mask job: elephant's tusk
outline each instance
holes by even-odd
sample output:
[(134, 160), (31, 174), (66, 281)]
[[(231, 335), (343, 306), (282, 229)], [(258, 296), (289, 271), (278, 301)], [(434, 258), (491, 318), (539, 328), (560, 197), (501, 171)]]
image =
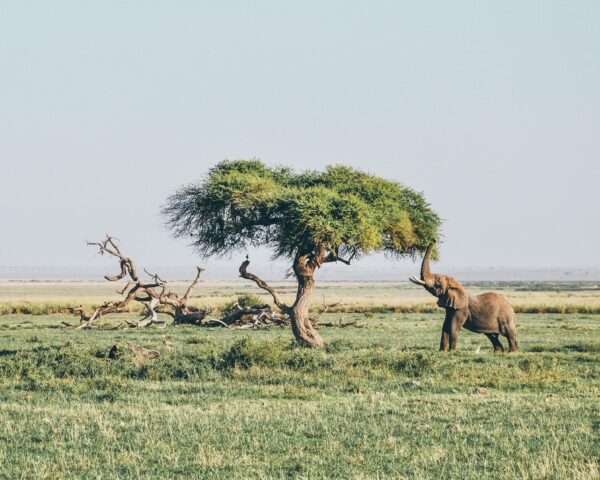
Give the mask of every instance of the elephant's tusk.
[(410, 277), (409, 276), (409, 280), (414, 283), (418, 285), (423, 286), (426, 284), (425, 281), (421, 280), (414, 276)]

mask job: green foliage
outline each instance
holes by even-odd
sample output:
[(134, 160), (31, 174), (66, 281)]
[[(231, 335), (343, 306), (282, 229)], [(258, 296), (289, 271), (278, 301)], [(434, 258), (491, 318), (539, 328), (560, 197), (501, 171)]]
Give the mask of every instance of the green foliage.
[(225, 317), (237, 311), (237, 304), (241, 307), (251, 307), (255, 305), (260, 305), (264, 303), (257, 295), (253, 294), (244, 294), (238, 296), (236, 300), (227, 303), (223, 306), (221, 310), (224, 317)]
[(256, 365), (273, 367), (277, 366), (281, 363), (282, 351), (281, 345), (276, 342), (253, 342), (247, 338), (243, 338), (232, 345), (228, 350), (224, 351), (220, 358), (219, 367), (225, 370), (235, 368), (239, 368), (246, 369)]
[(252, 340), (246, 337), (236, 342), (229, 348), (220, 354), (214, 364), (214, 368), (225, 371), (233, 369), (248, 369), (252, 367), (264, 367), (285, 369), (290, 368), (296, 370), (334, 367), (335, 363), (332, 358), (325, 355), (319, 350), (305, 348), (295, 342), (290, 343)]
[(295, 253), (308, 254), (321, 247), (337, 255), (361, 255), (380, 250), (398, 256), (412, 255), (424, 251), (430, 242), (438, 237), (440, 220), (421, 194), (396, 182), (374, 176), (343, 166), (330, 166), (323, 172), (312, 171), (296, 173), (286, 168), (270, 168), (257, 160), (223, 161), (216, 165), (200, 183), (185, 186), (169, 198), (163, 210), (169, 225), (175, 234), (182, 237), (192, 237), (193, 246), (201, 253), (207, 255), (221, 255), (250, 246), (265, 245), (273, 248), (276, 256), (294, 257)]

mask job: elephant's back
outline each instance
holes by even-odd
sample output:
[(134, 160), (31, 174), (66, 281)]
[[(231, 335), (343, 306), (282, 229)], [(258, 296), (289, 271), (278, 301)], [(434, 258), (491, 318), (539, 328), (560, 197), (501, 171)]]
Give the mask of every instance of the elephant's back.
[(490, 302), (494, 302), (500, 304), (506, 304), (510, 306), (510, 305), (507, 299), (502, 295), (498, 293), (494, 292), (486, 292), (477, 296), (477, 299), (483, 301)]
[(515, 314), (513, 307), (503, 295), (495, 292), (487, 292), (481, 294), (476, 297), (478, 306), (486, 310), (488, 314), (498, 316), (504, 319), (510, 318), (514, 318)]
[(501, 324), (506, 324), (515, 321), (515, 313), (513, 307), (503, 295), (495, 292), (487, 292), (477, 296), (478, 302), (481, 305), (487, 305), (489, 309), (488, 313), (497, 317)]

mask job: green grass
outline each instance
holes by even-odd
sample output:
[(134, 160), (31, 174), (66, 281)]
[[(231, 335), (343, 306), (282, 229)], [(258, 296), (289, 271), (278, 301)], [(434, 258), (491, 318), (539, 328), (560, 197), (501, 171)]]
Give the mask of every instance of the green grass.
[[(164, 329), (72, 331), (59, 328), (60, 322), (71, 317), (13, 316), (0, 318), (0, 478), (325, 478), (588, 479), (600, 477), (600, 318), (590, 315), (520, 315), (518, 335), (522, 351), (515, 355), (494, 355), (485, 336), (461, 332), (459, 353), (436, 353), (442, 314), (345, 314), (343, 320), (368, 323), (368, 328), (321, 329), (328, 346), (322, 351), (296, 347), (288, 330), (250, 331), (181, 327)], [(140, 363), (125, 354), (111, 361), (107, 353), (116, 342), (132, 342), (160, 351), (161, 358)], [(322, 321), (338, 321), (340, 314), (326, 314)]]

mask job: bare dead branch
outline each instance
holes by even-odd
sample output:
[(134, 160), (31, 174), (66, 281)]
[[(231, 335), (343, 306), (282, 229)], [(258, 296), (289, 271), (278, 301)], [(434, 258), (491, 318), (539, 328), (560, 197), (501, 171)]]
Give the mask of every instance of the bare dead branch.
[(117, 290), (116, 292), (121, 295), (125, 294), (126, 291), (136, 283), (137, 282), (131, 281), (129, 281), (123, 288), (122, 290)]
[(121, 252), (114, 238), (107, 234), (105, 239), (100, 242), (86, 242), (89, 246), (98, 246), (100, 255), (108, 254), (117, 258), (120, 260), (120, 266), (121, 270), (119, 274), (113, 276), (109, 275), (105, 276), (106, 280), (111, 281), (117, 281), (123, 279), (128, 273), (133, 281), (138, 281), (137, 270), (134, 262), (129, 258), (124, 256)]
[(230, 328), (230, 326), (226, 323), (220, 320), (216, 319), (212, 319), (208, 322), (210, 323), (214, 323), (218, 325), (220, 325), (226, 328)]
[(204, 270), (204, 269), (198, 266), (197, 267), (197, 274), (195, 278), (186, 291), (182, 299), (185, 302), (187, 302), (191, 293), (198, 283), (199, 283), (201, 274)]
[(157, 274), (150, 273), (147, 269), (144, 269), (144, 272), (152, 278), (157, 285), (163, 285), (167, 283), (168, 282), (164, 280)]
[(241, 277), (255, 282), (259, 288), (267, 291), (272, 296), (273, 300), (277, 307), (285, 313), (289, 313), (291, 309), (282, 301), (277, 293), (274, 288), (269, 285), (264, 281), (257, 276), (247, 271), (247, 267), (250, 262), (248, 258), (244, 261), (239, 268), (239, 272)]

